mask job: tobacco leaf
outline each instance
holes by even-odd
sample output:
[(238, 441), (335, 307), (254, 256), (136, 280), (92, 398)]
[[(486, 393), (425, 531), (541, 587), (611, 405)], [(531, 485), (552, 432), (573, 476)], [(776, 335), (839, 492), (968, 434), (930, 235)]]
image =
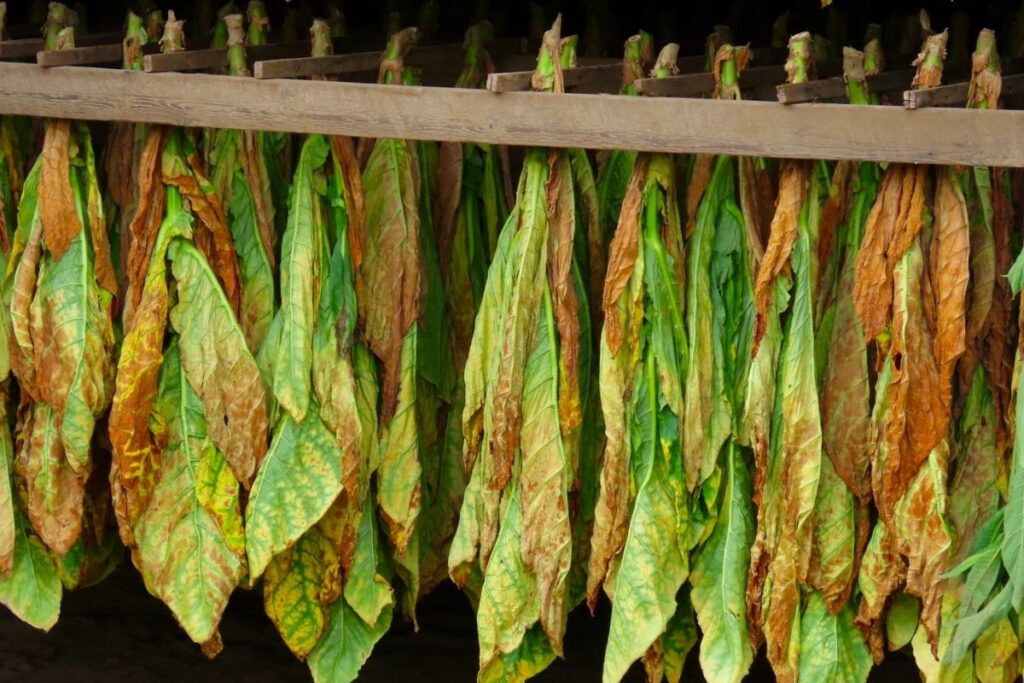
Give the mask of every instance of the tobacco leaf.
[(239, 320), (245, 332), (249, 348), (255, 352), (261, 348), (273, 318), (275, 296), (272, 265), (272, 252), (267, 252), (258, 232), (256, 200), (243, 176), (236, 173), (228, 209), (228, 223), (239, 261), (241, 284), (241, 305)]
[(754, 657), (748, 625), (745, 595), (750, 557), (750, 548), (755, 534), (755, 523), (750, 504), (753, 491), (749, 465), (740, 448), (730, 443), (724, 450), (722, 506), (713, 532), (694, 560), (690, 576), (691, 598), (703, 636), (700, 645), (700, 666), (711, 683), (739, 682), (746, 676)]
[(161, 178), (162, 158), (167, 128), (158, 126), (150, 129), (139, 161), (138, 182), (138, 202), (128, 228), (128, 250), (122, 267), (125, 277), (124, 312), (124, 327), (129, 330), (133, 327), (135, 309), (141, 301), (146, 278), (159, 227), (164, 217), (166, 194)]
[[(614, 601), (603, 675), (608, 680), (620, 680), (634, 661), (641, 657), (666, 629), (677, 608), (675, 596), (688, 573), (688, 560), (672, 531), (678, 528), (676, 492), (673, 480), (682, 476), (681, 460), (672, 462), (667, 454), (678, 449), (678, 416), (659, 409), (658, 370), (653, 352), (648, 351), (638, 374), (635, 409), (631, 418), (631, 468), (635, 474), (636, 496), (621, 557), (614, 580)], [(675, 448), (663, 448), (663, 444), (673, 444)]]
[(239, 483), (228, 468), (228, 463), (212, 439), (201, 398), (191, 385), (177, 346), (171, 346), (165, 354), (154, 411), (167, 426), (168, 442), (161, 454), (160, 470), (148, 505), (132, 529), (138, 545), (138, 563), (148, 588), (167, 604), (187, 634), (197, 643), (204, 643), (216, 637), (217, 627), (230, 595), (244, 574), (244, 538), (239, 498)]
[(559, 418), (559, 346), (556, 340), (556, 318), (552, 293), (545, 288), (537, 340), (524, 369), (524, 390), (522, 400), (521, 459), (519, 483), (522, 512), (521, 556), (524, 568), (535, 577), (540, 605), (539, 621), (555, 652), (559, 655), (569, 607), (566, 592), (566, 583), (572, 557), (570, 512), (568, 498), (571, 475), (569, 459)]
[(83, 230), (82, 218), (77, 209), (77, 203), (71, 182), (72, 122), (68, 120), (54, 120), (47, 125), (43, 144), (40, 195), (46, 199), (40, 203), (40, 217), (43, 227), (43, 241), (49, 253), (56, 259), (60, 259), (70, 247), (73, 239)]
[(22, 621), (40, 630), (49, 631), (56, 623), (59, 617), (62, 588), (53, 559), (42, 542), (33, 534), (23, 513), (16, 507), (14, 517), (14, 538), (13, 563), (8, 573), (0, 575), (0, 602)]
[(859, 631), (855, 628), (852, 610), (847, 606), (837, 613), (829, 609), (820, 595), (815, 592), (809, 596), (801, 621), (801, 654), (799, 672), (799, 680), (826, 680), (838, 683), (865, 683), (873, 665), (870, 653)]
[(92, 252), (94, 273), (97, 284), (112, 296), (118, 296), (119, 290), (111, 254), (110, 244), (107, 235), (107, 223), (104, 216), (102, 195), (96, 169), (96, 159), (88, 129), (84, 123), (79, 123), (81, 140), (84, 150), (85, 213), (88, 221)]
[(259, 577), (272, 558), (290, 547), (325, 514), (342, 489), (341, 454), (333, 435), (321, 421), (315, 404), (311, 403), (305, 419), (298, 424), (286, 413), (275, 430), (273, 442), (261, 464), (249, 495), (246, 511), (246, 547), (250, 576)]
[(15, 466), (15, 454), (9, 428), (6, 422), (6, 415), (2, 415), (4, 422), (0, 426), (0, 581), (9, 576), (13, 566), (18, 532), (16, 514), (16, 505), (12, 480)]
[(867, 219), (862, 245), (857, 257), (857, 266), (854, 296), (858, 316), (863, 324), (865, 338), (872, 341), (884, 330), (889, 321), (893, 295), (892, 270), (889, 252), (893, 246), (898, 223), (905, 214), (905, 208), (909, 201), (905, 180), (908, 176), (906, 167), (894, 165), (888, 168), (883, 176), (877, 199)]
[(787, 162), (783, 167), (781, 174), (778, 205), (771, 224), (767, 246), (757, 274), (754, 293), (757, 312), (753, 351), (755, 355), (766, 330), (767, 324), (766, 317), (771, 305), (771, 298), (775, 280), (783, 270), (788, 267), (791, 254), (799, 232), (798, 221), (808, 189), (808, 165), (801, 162)]
[[(965, 350), (967, 328), (967, 294), (971, 271), (971, 236), (964, 196), (953, 169), (947, 168), (938, 172), (934, 204), (934, 233), (929, 261), (930, 278), (936, 301), (937, 324), (934, 333), (935, 360), (938, 364), (940, 397), (945, 417), (951, 413), (953, 375), (957, 361)], [(936, 424), (936, 431), (944, 433), (948, 427), (948, 417)], [(986, 282), (975, 279), (972, 284), (980, 288), (986, 287)], [(989, 291), (989, 305), (981, 316), (987, 319), (991, 293)]]
[(27, 494), (26, 504), (28, 517), (43, 543), (58, 555), (66, 554), (78, 539), (83, 527), (83, 507), (85, 492), (85, 477), (75, 472), (67, 461), (61, 440), (56, 415), (47, 404), (35, 403), (25, 408), (18, 436), (17, 468), (19, 476), (25, 483)]
[(197, 249), (187, 242), (176, 240), (168, 247), (173, 273), (178, 285), (178, 302), (170, 312), (171, 323), (180, 336), (181, 364), (200, 398), (206, 415), (210, 438), (223, 453), (238, 480), (247, 488), (266, 451), (267, 417), (266, 395), (259, 369), (246, 346), (244, 336), (235, 319), (230, 304), (210, 267)]
[(346, 136), (331, 136), (330, 141), (334, 159), (339, 166), (348, 221), (347, 233), (353, 266), (358, 269), (361, 265), (366, 245), (366, 220), (365, 197), (362, 178), (352, 139)]
[(401, 378), (403, 340), (420, 317), (425, 293), (425, 270), (420, 244), (419, 185), (417, 181), (417, 156), (411, 142), (391, 139), (377, 140), (363, 175), (363, 184), (366, 189), (366, 252), (359, 274), (361, 283), (357, 290), (364, 335), (371, 350), (381, 359), (382, 421), (389, 424), (396, 411)]
[(274, 623), (289, 649), (300, 659), (304, 659), (318, 643), (327, 625), (330, 600), (326, 599), (334, 592), (334, 600), (341, 591), (334, 587), (340, 582), (338, 558), (328, 539), (315, 528), (303, 535), (294, 545), (273, 558), (263, 576), (264, 604), (268, 615)]
[(820, 479), (815, 513), (814, 539), (808, 578), (809, 584), (816, 589), (816, 594), (825, 604), (830, 615), (837, 615), (847, 605), (856, 575), (857, 553), (856, 522), (856, 499), (835, 471), (829, 459), (822, 459)]
[(311, 397), (311, 369), (313, 361), (313, 335), (316, 324), (321, 285), (321, 256), (323, 248), (323, 218), (320, 212), (321, 201), (314, 188), (314, 173), (325, 164), (330, 149), (323, 136), (311, 136), (304, 146), (292, 187), (288, 226), (282, 240), (280, 329), (279, 350), (273, 360), (273, 389), (275, 397), (295, 422), (303, 422), (309, 409)]
[(612, 354), (618, 354), (623, 334), (622, 323), (616, 313), (619, 298), (626, 289), (633, 272), (639, 249), (640, 231), (640, 212), (644, 197), (644, 183), (646, 175), (647, 157), (640, 156), (632, 174), (629, 178), (621, 204), (621, 211), (616, 229), (609, 248), (607, 271), (603, 292), (604, 334), (607, 339), (607, 345)]

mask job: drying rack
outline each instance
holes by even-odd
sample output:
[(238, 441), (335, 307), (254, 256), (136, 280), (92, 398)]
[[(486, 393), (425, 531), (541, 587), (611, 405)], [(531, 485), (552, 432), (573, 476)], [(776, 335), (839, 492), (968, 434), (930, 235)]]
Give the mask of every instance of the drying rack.
[[(580, 67), (565, 70), (566, 94), (528, 92), (536, 48), (523, 39), (498, 39), (489, 46), (497, 68), (481, 91), (445, 87), (455, 81), (463, 63), (461, 44), (419, 47), (406, 60), (421, 69), (424, 86), (382, 85), (374, 83), (381, 51), (366, 50), (366, 39), (335, 39), (335, 56), (311, 58), (309, 40), (249, 47), (253, 78), (198, 72), (222, 68), (228, 60), (225, 49), (196, 49), (170, 54), (145, 54), (143, 72), (120, 70), (122, 46), (115, 34), (98, 34), (77, 39), (81, 47), (57, 52), (43, 52), (41, 39), (0, 41), (0, 114), (110, 121), (130, 121), (189, 126), (538, 146), (723, 154), (776, 157), (1024, 167), (1024, 110), (966, 110), (967, 81), (921, 90), (908, 90), (913, 73), (908, 58), (895, 60), (896, 67), (868, 78), (868, 88), (887, 95), (888, 105), (855, 106), (843, 103), (845, 89), (836, 64), (820, 64), (821, 79), (798, 85), (784, 85), (784, 49), (760, 49), (740, 79), (745, 100), (721, 101), (706, 98), (714, 85), (703, 56), (681, 57), (679, 76), (636, 81), (638, 96), (618, 95), (623, 65), (615, 59), (582, 60)], [(1010, 100), (1024, 89), (1024, 62), (1008, 59), (1003, 93)], [(304, 80), (315, 75), (333, 80)]]

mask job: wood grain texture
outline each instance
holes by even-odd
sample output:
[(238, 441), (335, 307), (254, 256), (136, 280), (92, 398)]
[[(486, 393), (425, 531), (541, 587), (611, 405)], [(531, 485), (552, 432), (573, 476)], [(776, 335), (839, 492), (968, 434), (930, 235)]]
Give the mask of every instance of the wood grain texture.
[[(211, 49), (190, 50), (161, 54), (145, 55), (144, 60), (144, 71), (151, 73), (195, 71), (225, 67), (228, 62), (228, 48), (209, 48)], [(246, 54), (249, 61), (277, 59), (289, 57), (299, 57), (310, 54), (312, 44), (307, 40), (296, 41), (246, 47)]]
[(123, 48), (120, 42), (106, 45), (87, 46), (55, 51), (41, 50), (36, 55), (36, 63), (42, 67), (73, 66), (97, 64), (117, 63), (123, 61)]
[[(908, 90), (904, 92), (904, 106), (909, 109), (917, 109), (929, 107), (961, 107), (966, 105), (969, 91), (969, 82), (964, 82), (917, 90)], [(1017, 74), (1002, 77), (1002, 96), (1011, 96), (1024, 92), (1024, 74)]]
[[(565, 87), (590, 91), (614, 93), (620, 89), (622, 77), (622, 63), (618, 61), (611, 61), (607, 63), (586, 65), (563, 70)], [(514, 72), (496, 72), (489, 75), (486, 86), (487, 90), (496, 93), (530, 91), (534, 70), (526, 70)]]
[[(845, 100), (847, 97), (845, 81), (841, 76), (825, 79), (796, 84), (784, 84), (777, 86), (777, 98), (780, 103), (791, 104), (825, 100)], [(904, 89), (909, 86), (914, 74), (914, 69), (901, 69), (873, 75), (867, 77), (868, 92), (881, 93)]]
[[(37, 54), (45, 49), (45, 44), (43, 38), (34, 37), (0, 41), (0, 58), (6, 59), (23, 58), (31, 57), (35, 58)], [(75, 37), (76, 44), (80, 46), (89, 46), (118, 43), (124, 35), (118, 32), (87, 34)]]
[(517, 92), (497, 94), (481, 90), (282, 80), (265, 81), (204, 74), (153, 74), (87, 67), (40, 68), (33, 64), (0, 63), (0, 113), (96, 120), (123, 120), (199, 127), (232, 128), (524, 145), (696, 153), (718, 153), (789, 158), (838, 159), (1024, 167), (1024, 111), (910, 110), (898, 107), (815, 104), (788, 107), (774, 102), (724, 102), (708, 100)]

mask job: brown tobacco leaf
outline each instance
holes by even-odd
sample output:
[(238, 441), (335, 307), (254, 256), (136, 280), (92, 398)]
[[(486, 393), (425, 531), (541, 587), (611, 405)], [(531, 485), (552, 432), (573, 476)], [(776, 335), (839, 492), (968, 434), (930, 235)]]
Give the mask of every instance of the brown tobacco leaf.
[(605, 320), (604, 332), (609, 350), (614, 354), (618, 354), (623, 338), (622, 324), (616, 313), (617, 302), (627, 286), (634, 269), (639, 247), (639, 227), (640, 211), (643, 201), (644, 180), (646, 176), (647, 156), (642, 154), (638, 159), (625, 191), (617, 227), (609, 248), (608, 264), (603, 293), (603, 308)]
[[(935, 228), (933, 233), (930, 266), (930, 278), (936, 302), (937, 326), (935, 330), (934, 348), (940, 379), (941, 401), (947, 415), (951, 412), (953, 375), (957, 361), (965, 350), (967, 312), (966, 308), (968, 284), (971, 275), (970, 260), (970, 230), (963, 193), (952, 168), (939, 169), (934, 204)], [(937, 428), (944, 434), (948, 425), (940, 423)], [(984, 282), (973, 282), (978, 287), (986, 286)]]
[(866, 502), (871, 499), (870, 456), (869, 438), (871, 415), (871, 396), (870, 377), (865, 346), (866, 340), (855, 308), (853, 294), (855, 271), (853, 261), (844, 264), (838, 285), (838, 298), (835, 304), (835, 316), (821, 396), (822, 444), (838, 475), (861, 501)]
[(888, 325), (893, 301), (893, 269), (920, 231), (923, 219), (926, 167), (890, 166), (884, 175), (879, 195), (867, 220), (864, 239), (858, 255), (855, 298), (858, 315), (863, 323), (865, 338), (871, 340), (879, 336)]
[(361, 172), (352, 137), (336, 135), (330, 138), (333, 156), (340, 166), (342, 183), (348, 219), (348, 234), (350, 251), (353, 267), (358, 269), (362, 262), (366, 245), (365, 222), (365, 198)]
[(758, 271), (754, 289), (754, 299), (757, 315), (752, 351), (752, 355), (756, 355), (767, 326), (767, 317), (772, 305), (772, 291), (777, 277), (788, 267), (790, 255), (799, 231), (799, 218), (813, 169), (808, 163), (800, 161), (786, 161), (781, 172), (779, 197), (775, 214), (771, 224), (768, 242), (761, 265)]
[(366, 217), (366, 252), (360, 274), (363, 284), (359, 291), (366, 294), (358, 299), (364, 334), (370, 348), (381, 361), (381, 419), (383, 424), (388, 424), (395, 412), (398, 400), (403, 339), (419, 318), (426, 286), (420, 243), (419, 188), (416, 153), (413, 144), (405, 140), (382, 139), (377, 142), (365, 171), (366, 204), (369, 208)]
[(23, 407), (17, 454), (17, 469), (27, 491), (27, 510), (29, 518), (42, 541), (54, 552), (62, 555), (68, 552), (80, 536), (82, 529), (86, 475), (75, 473), (66, 459), (54, 411), (42, 402)]
[[(983, 335), (981, 360), (989, 375), (989, 381), (995, 407), (997, 448), (1001, 451), (1008, 447), (1010, 438), (1007, 421), (1010, 417), (1011, 387), (1014, 361), (1013, 324), (1013, 297), (1007, 278), (999, 276), (996, 280), (987, 328)], [(993, 170), (993, 231), (996, 259), (996, 272), (1001, 274), (1009, 272), (1011, 258), (1010, 233), (1014, 218), (1012, 202), (1007, 190), (1005, 169), (997, 168)]]
[(35, 400), (41, 399), (41, 389), (38, 385), (36, 375), (37, 366), (33, 363), (34, 351), (33, 335), (31, 330), (32, 305), (35, 298), (38, 281), (38, 267), (42, 254), (42, 225), (37, 221), (32, 228), (15, 271), (10, 309), (12, 342), (11, 347), (11, 366), (21, 389), (25, 394)]
[(873, 535), (863, 556), (859, 573), (859, 585), (861, 589), (861, 597), (856, 618), (856, 623), (866, 637), (876, 663), (880, 663), (885, 655), (884, 638), (880, 637), (884, 628), (886, 610), (890, 599), (904, 584), (907, 572), (906, 565), (898, 550), (895, 537), (883, 523), (877, 523)]
[(123, 267), (126, 283), (124, 307), (125, 328), (131, 329), (136, 309), (141, 300), (151, 254), (163, 217), (166, 200), (164, 187), (161, 181), (161, 157), (167, 128), (161, 126), (150, 129), (139, 163), (138, 193), (138, 204), (128, 228), (129, 246)]
[(819, 228), (818, 255), (818, 263), (823, 264), (827, 263), (832, 252), (838, 227), (845, 218), (845, 213), (848, 209), (849, 203), (848, 189), (851, 173), (855, 165), (849, 161), (839, 161), (836, 165), (832, 179), (832, 190), (828, 200), (822, 210)]
[(687, 188), (686, 207), (686, 221), (685, 237), (689, 238), (695, 229), (698, 210), (705, 191), (710, 180), (715, 160), (715, 155), (695, 155), (693, 163), (693, 167), (690, 182)]
[(67, 120), (54, 120), (47, 126), (44, 141), (39, 193), (40, 199), (39, 206), (40, 216), (43, 226), (43, 242), (55, 259), (59, 259), (69, 248), (74, 238), (82, 228), (82, 222), (77, 210), (70, 177), (71, 122)]
[(134, 157), (134, 138), (136, 124), (129, 122), (113, 122), (110, 127), (105, 148), (104, 163), (106, 174), (106, 186), (113, 200), (122, 211), (127, 209), (134, 201), (135, 179), (133, 171)]
[(437, 199), (434, 205), (433, 222), (437, 235), (440, 266), (446, 282), (449, 281), (450, 258), (461, 194), (463, 167), (463, 152), (461, 143), (453, 142), (444, 142), (439, 145)]
[(550, 168), (548, 183), (548, 273), (558, 334), (562, 381), (558, 382), (561, 425), (566, 433), (578, 426), (582, 418), (578, 388), (578, 368), (580, 347), (579, 306), (572, 274), (573, 246), (576, 217), (571, 169), (568, 157), (564, 153), (555, 151), (549, 160)]
[(271, 268), (276, 269), (276, 253), (274, 249), (274, 209), (270, 192), (270, 182), (266, 166), (262, 159), (256, 131), (243, 131), (243, 153), (241, 157), (241, 164), (252, 196), (259, 237)]
[(751, 272), (756, 274), (760, 267), (774, 214), (776, 199), (776, 192), (773, 186), (771, 174), (759, 167), (755, 159), (748, 157), (741, 157), (739, 161), (739, 175), (740, 201), (745, 220), (747, 239), (747, 251)]
[(914, 244), (894, 274), (893, 334), (891, 352), (893, 370), (889, 391), (890, 409), (886, 437), (889, 451), (881, 473), (882, 487), (876, 498), (882, 519), (890, 520), (895, 505), (919, 471), (921, 464), (946, 435), (950, 419), (950, 407), (943, 397), (940, 370), (933, 348), (933, 340), (924, 313), (920, 285), (924, 268), (920, 246)]
[(162, 258), (147, 278), (141, 302), (123, 342), (117, 370), (115, 391), (108, 423), (116, 473), (119, 501), (119, 523), (122, 538), (132, 538), (132, 527), (145, 508), (156, 479), (160, 447), (155, 442), (149, 426), (152, 405), (157, 392), (159, 372), (163, 359), (163, 343), (169, 304), (166, 280), (166, 267)]
[(194, 240), (206, 257), (210, 266), (218, 278), (224, 293), (237, 317), (241, 309), (241, 288), (239, 268), (232, 239), (228, 230), (225, 214), (219, 199), (203, 172), (199, 158), (194, 154), (188, 160), (187, 168), (166, 159), (162, 166), (163, 183), (177, 188), (190, 203), (192, 211), (199, 220), (200, 225), (195, 227)]
[(948, 465), (948, 446), (944, 441), (934, 450), (928, 463), (920, 471), (898, 506), (895, 515), (895, 523), (901, 552), (907, 559), (906, 593), (920, 597), (922, 602), (920, 620), (932, 646), (932, 653), (937, 656), (942, 601), (946, 583), (944, 575), (947, 570), (953, 542), (946, 518), (946, 472)]

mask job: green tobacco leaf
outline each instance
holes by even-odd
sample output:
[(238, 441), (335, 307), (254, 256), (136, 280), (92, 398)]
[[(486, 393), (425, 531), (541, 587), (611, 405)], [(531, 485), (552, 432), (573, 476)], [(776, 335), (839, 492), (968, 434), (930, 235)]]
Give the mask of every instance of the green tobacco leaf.
[(661, 641), (663, 653), (665, 678), (671, 683), (678, 683), (682, 678), (688, 654), (699, 641), (698, 629), (693, 608), (690, 602), (689, 591), (684, 591), (678, 596), (676, 612), (670, 620)]
[(173, 272), (178, 285), (178, 302), (170, 312), (171, 322), (180, 336), (179, 343), (182, 367), (202, 403), (211, 440), (224, 455), (239, 481), (248, 486), (258, 465), (266, 454), (267, 410), (266, 393), (258, 365), (247, 347), (244, 335), (212, 270), (196, 247), (181, 239), (175, 239), (169, 249)]
[(494, 659), (478, 673), (477, 683), (521, 683), (542, 672), (555, 660), (556, 656), (547, 637), (538, 625), (526, 632), (519, 647), (510, 653), (501, 655)]
[(0, 603), (7, 607), (17, 617), (35, 628), (47, 631), (55, 625), (59, 617), (62, 588), (54, 563), (42, 542), (29, 530), (28, 523), (20, 511), (16, 511), (14, 519), (15, 537), (12, 568), (7, 575), (0, 573)]
[(338, 599), (331, 607), (327, 629), (317, 645), (309, 655), (308, 663), (313, 679), (317, 683), (348, 683), (355, 680), (360, 670), (370, 655), (375, 644), (390, 628), (392, 617), (391, 609), (383, 611), (376, 622), (370, 625), (363, 621), (343, 599)]
[[(176, 345), (165, 354), (154, 412), (167, 426), (168, 442), (162, 453), (159, 477), (153, 489), (149, 504), (134, 526), (140, 568), (149, 588), (168, 605), (188, 635), (197, 643), (203, 643), (215, 636), (220, 619), (229, 597), (244, 573), (244, 553), (240, 545), (241, 514), (238, 497), (238, 483), (225, 466), (224, 457), (213, 443), (208, 431), (202, 403), (186, 377)], [(230, 507), (222, 504), (210, 505), (214, 501), (231, 501)]]
[(897, 651), (910, 643), (918, 627), (920, 610), (920, 603), (918, 599), (900, 592), (894, 597), (886, 618), (886, 641), (890, 651)]
[(273, 270), (260, 238), (255, 214), (256, 210), (251, 192), (243, 174), (237, 171), (233, 179), (233, 187), (228, 208), (228, 224), (238, 257), (242, 281), (242, 300), (241, 321), (250, 349), (257, 353), (261, 348), (274, 315), (274, 305), (275, 299)]
[(7, 576), (13, 564), (17, 535), (16, 508), (12, 483), (12, 479), (14, 467), (14, 453), (10, 430), (6, 416), (6, 410), (0, 410), (0, 580)]
[(289, 548), (323, 516), (342, 490), (341, 454), (333, 435), (321, 421), (316, 404), (311, 402), (304, 421), (297, 423), (287, 414), (282, 416), (269, 451), (260, 468), (251, 491), (246, 511), (246, 546), (251, 577), (259, 577), (273, 556)]
[(1012, 607), (1013, 602), (1014, 586), (1008, 583), (979, 611), (965, 618), (959, 619), (956, 623), (956, 629), (949, 647), (942, 660), (944, 664), (954, 664), (962, 659), (970, 648), (982, 634), (1000, 620), (1006, 617)]
[(477, 627), (480, 644), (480, 670), (485, 671), (496, 658), (516, 651), (522, 644), (527, 631), (540, 619), (536, 578), (526, 570), (521, 557), (522, 513), (518, 487), (513, 487), (502, 519), (501, 528), (486, 570), (477, 611)]
[(808, 598), (801, 621), (801, 653), (799, 669), (799, 681), (831, 681), (835, 683), (864, 683), (873, 665), (873, 660), (861, 633), (855, 624), (852, 609), (846, 606), (836, 615), (830, 614), (824, 600), (818, 592), (812, 592)]
[(416, 375), (418, 344), (417, 327), (415, 324), (406, 336), (402, 346), (401, 359), (401, 370), (398, 400), (395, 413), (381, 440), (381, 451), (378, 475), (377, 499), (392, 542), (399, 556), (404, 556), (414, 534), (420, 510), (420, 497), (421, 475), (419, 432), (416, 413), (417, 395), (417, 382)]
[(814, 553), (810, 564), (809, 583), (819, 591), (831, 611), (836, 611), (847, 601), (854, 577), (856, 549), (855, 510), (855, 499), (845, 483), (837, 474), (829, 458), (821, 458), (821, 473), (814, 515), (813, 540)]
[(677, 462), (674, 469), (670, 454), (678, 449), (678, 419), (667, 410), (659, 410), (657, 368), (653, 354), (649, 350), (637, 387), (637, 406), (632, 420), (633, 468), (637, 491), (625, 545), (615, 580), (613, 609), (604, 666), (604, 680), (620, 681), (633, 662), (640, 658), (665, 630), (676, 610), (676, 595), (687, 574), (687, 559), (671, 531), (678, 527), (676, 495), (672, 480), (682, 477), (681, 465)]
[[(1002, 561), (1009, 576), (1013, 594), (1012, 604), (1018, 612), (1024, 610), (1024, 429), (1016, 429), (1014, 434), (1013, 449), (1009, 477), (1007, 499), (1003, 521), (1004, 536), (1001, 549)], [(1013, 424), (1024, 425), (1024, 401), (1017, 399)]]
[(282, 240), (281, 271), (281, 311), (282, 325), (278, 352), (273, 365), (273, 388), (275, 396), (296, 423), (303, 420), (309, 407), (311, 391), (311, 368), (313, 360), (313, 336), (316, 320), (323, 232), (321, 227), (320, 202), (314, 187), (314, 172), (325, 164), (330, 147), (323, 136), (310, 136), (304, 146), (292, 187), (290, 208), (287, 221), (287, 229)]
[(364, 509), (359, 525), (358, 536), (351, 568), (344, 587), (344, 598), (348, 605), (362, 621), (368, 624), (376, 624), (395, 602), (394, 593), (388, 579), (388, 565), (382, 549), (380, 536), (372, 506), (372, 499), (368, 497), (364, 505)]
[(318, 643), (327, 624), (328, 614), (323, 598), (340, 579), (338, 575), (338, 559), (330, 541), (315, 527), (300, 538), (294, 546), (275, 556), (265, 569), (263, 586), (265, 610), (291, 651), (299, 658), (305, 658)]
[(718, 522), (712, 534), (694, 561), (690, 579), (692, 601), (703, 635), (700, 650), (701, 667), (711, 683), (739, 682), (745, 676), (753, 660), (747, 622), (746, 591), (751, 545), (754, 535), (751, 474), (749, 464), (738, 446), (731, 444), (724, 451), (724, 477), (722, 506)]

